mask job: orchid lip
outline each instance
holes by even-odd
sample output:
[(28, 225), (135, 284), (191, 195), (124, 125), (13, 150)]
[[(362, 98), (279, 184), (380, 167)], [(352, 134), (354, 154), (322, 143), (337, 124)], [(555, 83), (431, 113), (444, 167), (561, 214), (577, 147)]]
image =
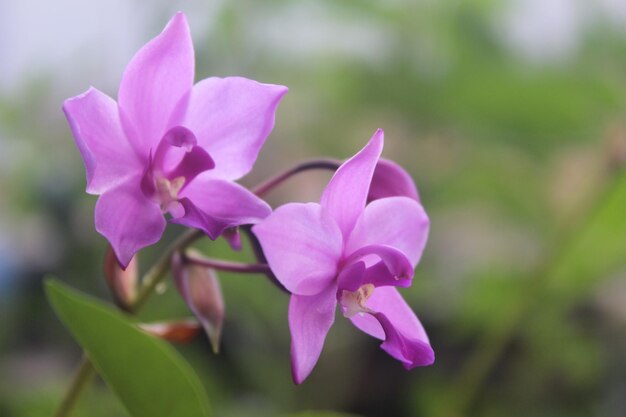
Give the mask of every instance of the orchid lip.
[[(215, 167), (214, 161), (206, 151), (197, 145), (197, 139), (192, 131), (182, 126), (174, 126), (167, 131), (159, 143), (154, 153), (150, 152), (147, 167), (141, 182), (141, 188), (145, 196), (159, 204), (163, 213), (176, 211), (180, 210), (179, 195), (180, 191), (194, 178), (201, 173)], [(180, 159), (173, 168), (166, 169), (166, 159), (171, 156)], [(181, 154), (176, 149), (181, 149), (185, 152)]]
[(384, 263), (389, 271), (393, 276), (395, 280), (409, 280), (413, 278), (413, 268), (409, 260), (403, 252), (389, 245), (369, 245), (360, 248), (343, 260), (342, 264), (347, 265), (363, 259), (367, 257), (375, 257)]
[(370, 313), (375, 313), (365, 305), (367, 301), (373, 294), (376, 287), (372, 284), (364, 284), (355, 291), (342, 290), (340, 300), (344, 316), (350, 318), (357, 314)]

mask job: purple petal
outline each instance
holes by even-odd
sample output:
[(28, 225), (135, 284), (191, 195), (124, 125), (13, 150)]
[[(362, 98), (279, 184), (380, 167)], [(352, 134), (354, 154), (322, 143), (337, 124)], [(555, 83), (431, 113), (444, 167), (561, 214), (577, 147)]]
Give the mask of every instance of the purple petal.
[(241, 251), (242, 247), (241, 235), (238, 227), (235, 227), (226, 229), (223, 233), (222, 236), (228, 243), (232, 250), (237, 251)]
[(373, 201), (367, 205), (349, 237), (346, 246), (346, 253), (351, 253), (365, 246), (379, 244), (392, 246), (405, 254), (413, 266), (417, 264), (422, 254), (428, 237), (429, 225), (429, 220), (421, 204), (406, 197), (391, 197)]
[[(187, 184), (201, 173), (214, 168), (215, 164), (212, 158), (204, 148), (197, 146), (197, 140), (194, 134), (188, 129), (182, 126), (174, 126), (167, 131), (157, 146), (156, 151), (150, 169), (155, 170), (163, 174), (171, 180), (182, 176), (185, 180), (185, 184)], [(152, 176), (151, 171), (148, 175)]]
[(375, 245), (366, 246), (359, 248), (349, 255), (346, 261), (347, 263), (362, 259), (371, 265), (378, 260), (382, 261), (390, 273), (399, 280), (410, 280), (413, 276), (413, 267), (410, 261), (405, 254), (398, 249), (388, 245)]
[(114, 100), (103, 93), (92, 87), (83, 94), (64, 101), (63, 109), (71, 128), (78, 148), (83, 158), (86, 170), (87, 180), (87, 192), (93, 194), (100, 194), (114, 187), (142, 171), (143, 166), (127, 139), (122, 129), (117, 106)]
[(183, 148), (187, 151), (191, 150), (197, 143), (197, 139), (191, 130), (183, 126), (172, 126), (165, 134), (161, 140), (170, 145), (176, 147)]
[[(362, 277), (362, 285), (367, 284), (372, 284), (376, 287), (387, 286), (405, 287), (410, 287), (412, 283), (412, 273), (411, 277), (407, 276), (403, 278), (397, 274), (391, 271), (388, 265), (384, 261), (380, 261), (366, 269)], [(413, 271), (411, 268), (411, 274)]]
[(340, 298), (342, 290), (353, 292), (363, 285), (363, 279), (366, 269), (365, 263), (362, 261), (356, 261), (345, 266), (340, 272), (337, 277), (338, 289), (337, 297)]
[(386, 336), (385, 340), (380, 347), (393, 357), (401, 362), (406, 369), (409, 370), (418, 366), (427, 366), (433, 364), (435, 359), (434, 351), (428, 342), (407, 336), (398, 329), (397, 324), (389, 320), (384, 313), (378, 313), (374, 315), (383, 328)]
[(211, 175), (216, 178), (235, 180), (241, 177), (250, 171), (263, 144), (273, 128), (276, 109), (287, 88), (282, 86), (259, 83), (255, 81), (239, 77), (209, 78), (198, 82), (189, 93), (188, 102), (184, 100), (176, 111), (175, 121), (193, 130), (200, 145), (210, 153), (218, 164)]
[(265, 220), (251, 229), (258, 238), (269, 265), (279, 281), (292, 293), (300, 295), (314, 295), (326, 288), (335, 277), (337, 272), (337, 266), (342, 253), (342, 239), (341, 232), (332, 218), (320, 205), (313, 203), (304, 204), (300, 203), (291, 203), (280, 207)]
[(408, 197), (419, 202), (420, 200), (418, 192), (414, 182), (410, 175), (399, 165), (392, 161), (384, 159), (380, 159), (375, 169), (369, 191), (367, 200), (370, 201), (387, 197), (402, 196)]
[(121, 81), (118, 97), (122, 122), (127, 133), (139, 153), (146, 156), (163, 136), (167, 129), (171, 115), (178, 102), (192, 88), (194, 75), (194, 52), (188, 25), (184, 14), (178, 13), (170, 21), (163, 31), (138, 51), (126, 68)]
[(300, 384), (308, 377), (320, 356), (327, 333), (334, 321), (336, 304), (336, 289), (335, 285), (329, 285), (327, 289), (318, 294), (312, 296), (292, 295), (289, 306), (289, 326), (291, 334), (291, 345), (292, 375), (295, 383)]
[(172, 179), (180, 177), (185, 178), (185, 184), (189, 183), (200, 174), (204, 172), (212, 169), (215, 167), (215, 163), (209, 154), (201, 146), (195, 146), (188, 152), (186, 152), (181, 161), (171, 172), (167, 173), (167, 176)]
[(367, 307), (375, 312), (371, 314), (358, 314), (350, 318), (353, 324), (358, 328), (368, 334), (384, 341), (380, 346), (393, 357), (401, 361), (407, 370), (417, 366), (425, 366), (434, 363), (434, 354), (423, 326), (397, 290), (392, 287), (378, 287), (367, 302)]
[(139, 179), (134, 179), (105, 192), (98, 199), (95, 210), (95, 225), (98, 232), (107, 238), (113, 249), (121, 265), (126, 268), (136, 252), (145, 247), (157, 242), (162, 235), (166, 225), (165, 220), (158, 205), (144, 196), (139, 184)]
[(321, 198), (321, 205), (328, 211), (338, 224), (345, 238), (348, 236), (365, 206), (367, 196), (375, 166), (382, 151), (384, 133), (380, 128), (361, 151), (340, 166), (327, 186)]
[(180, 202), (185, 210), (184, 216), (172, 218), (172, 222), (203, 230), (212, 239), (219, 237), (225, 229), (245, 224), (255, 224), (270, 215), (272, 209), (265, 202), (245, 188), (233, 182), (210, 178), (204, 174), (191, 181), (179, 194)]

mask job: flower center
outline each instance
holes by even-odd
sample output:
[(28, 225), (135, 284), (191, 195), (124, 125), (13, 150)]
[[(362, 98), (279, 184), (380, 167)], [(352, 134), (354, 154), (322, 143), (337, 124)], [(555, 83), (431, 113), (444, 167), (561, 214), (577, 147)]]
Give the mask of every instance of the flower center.
[(155, 181), (155, 197), (164, 213), (176, 210), (180, 205), (178, 201), (178, 194), (185, 182), (185, 178), (181, 176), (171, 179), (171, 180), (164, 177), (158, 177)]
[(184, 214), (184, 209), (178, 200), (180, 191), (198, 175), (213, 168), (215, 164), (211, 157), (202, 147), (198, 146), (195, 135), (188, 129), (182, 126), (175, 126), (166, 132), (154, 151), (150, 155), (146, 170), (141, 181), (141, 188), (145, 196), (151, 199), (160, 206), (163, 213), (169, 212), (173, 217), (178, 217)]
[(365, 284), (360, 287), (354, 292), (343, 290), (342, 292), (340, 301), (343, 308), (343, 312), (344, 316), (349, 318), (359, 313), (371, 313), (372, 311), (365, 305), (367, 301), (373, 293), (375, 288), (373, 284)]

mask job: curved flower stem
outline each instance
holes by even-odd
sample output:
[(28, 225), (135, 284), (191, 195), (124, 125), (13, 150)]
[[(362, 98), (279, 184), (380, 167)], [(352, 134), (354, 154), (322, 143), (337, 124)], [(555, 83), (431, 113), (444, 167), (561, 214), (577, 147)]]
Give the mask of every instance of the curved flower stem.
[(333, 159), (315, 159), (317, 160), (306, 161), (298, 164), (286, 171), (268, 180), (253, 188), (252, 192), (259, 196), (263, 196), (289, 178), (301, 172), (317, 169), (325, 169), (334, 171), (338, 169), (341, 164), (341, 161)]
[(524, 318), (532, 311), (556, 265), (568, 251), (580, 232), (585, 229), (615, 190), (619, 181), (623, 179), (619, 173), (612, 172), (606, 183), (595, 200), (580, 218), (564, 227), (557, 235), (551, 250), (538, 265), (527, 280), (525, 287), (516, 301), (503, 316), (498, 326), (488, 330), (477, 345), (475, 352), (468, 360), (464, 368), (460, 372), (453, 387), (455, 401), (441, 414), (445, 417), (455, 417), (467, 415), (483, 389), (491, 371), (497, 364), (512, 340), (523, 325)]
[[(134, 301), (129, 305), (127, 311), (132, 314), (137, 312), (154, 291), (157, 285), (161, 282), (170, 266), (172, 256), (174, 252), (185, 249), (195, 241), (204, 235), (200, 230), (189, 230), (183, 234), (171, 244), (155, 264), (142, 278), (142, 285), (138, 295)], [(64, 397), (54, 416), (57, 417), (65, 417), (69, 416), (80, 396), (91, 382), (96, 374), (96, 370), (86, 354), (84, 355), (69, 388)]]
[(269, 265), (263, 263), (251, 264), (221, 260), (202, 256), (197, 254), (183, 253), (184, 260), (190, 263), (211, 268), (222, 271), (245, 273), (259, 273), (266, 274), (271, 272)]

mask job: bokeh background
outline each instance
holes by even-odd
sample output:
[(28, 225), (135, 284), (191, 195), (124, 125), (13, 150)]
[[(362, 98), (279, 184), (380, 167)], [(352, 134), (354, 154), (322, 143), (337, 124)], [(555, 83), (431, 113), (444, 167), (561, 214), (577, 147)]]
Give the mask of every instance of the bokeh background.
[[(305, 409), (337, 410), (372, 417), (436, 416), (626, 416), (626, 134), (626, 4), (621, 0), (482, 0), (470, 1), (392, 0), (154, 1), (2, 0), (0, 8), (0, 416), (50, 416), (80, 359), (80, 350), (49, 307), (42, 291), (42, 278), (48, 274), (109, 301), (101, 270), (106, 241), (92, 227), (95, 197), (84, 194), (84, 168), (60, 108), (63, 100), (94, 86), (115, 97), (122, 71), (136, 50), (158, 33), (176, 10), (187, 12), (197, 55), (197, 77), (238, 75), (291, 87), (277, 114), (277, 124), (245, 185), (253, 185), (300, 160), (321, 156), (345, 158), (357, 151), (378, 127), (386, 129), (385, 157), (398, 161), (413, 175), (432, 221), (430, 241), (412, 287), (402, 292), (426, 326), (437, 354), (436, 365), (407, 372), (346, 320), (336, 320), (314, 374), (299, 388), (290, 379), (287, 297), (261, 276), (220, 275), (228, 312), (221, 354), (213, 355), (204, 336), (179, 349), (199, 373), (218, 416), (268, 416)], [(291, 200), (316, 201), (330, 173), (301, 175), (268, 197), (273, 206)], [(75, 416), (106, 417), (127, 415), (105, 385), (98, 381), (82, 400)], [(147, 320), (190, 315), (169, 283), (141, 315)], [(145, 269), (182, 229), (170, 226), (162, 243), (141, 253), (140, 262)], [(198, 244), (208, 255), (233, 257), (222, 242)], [(247, 250), (233, 259), (250, 260)]]

